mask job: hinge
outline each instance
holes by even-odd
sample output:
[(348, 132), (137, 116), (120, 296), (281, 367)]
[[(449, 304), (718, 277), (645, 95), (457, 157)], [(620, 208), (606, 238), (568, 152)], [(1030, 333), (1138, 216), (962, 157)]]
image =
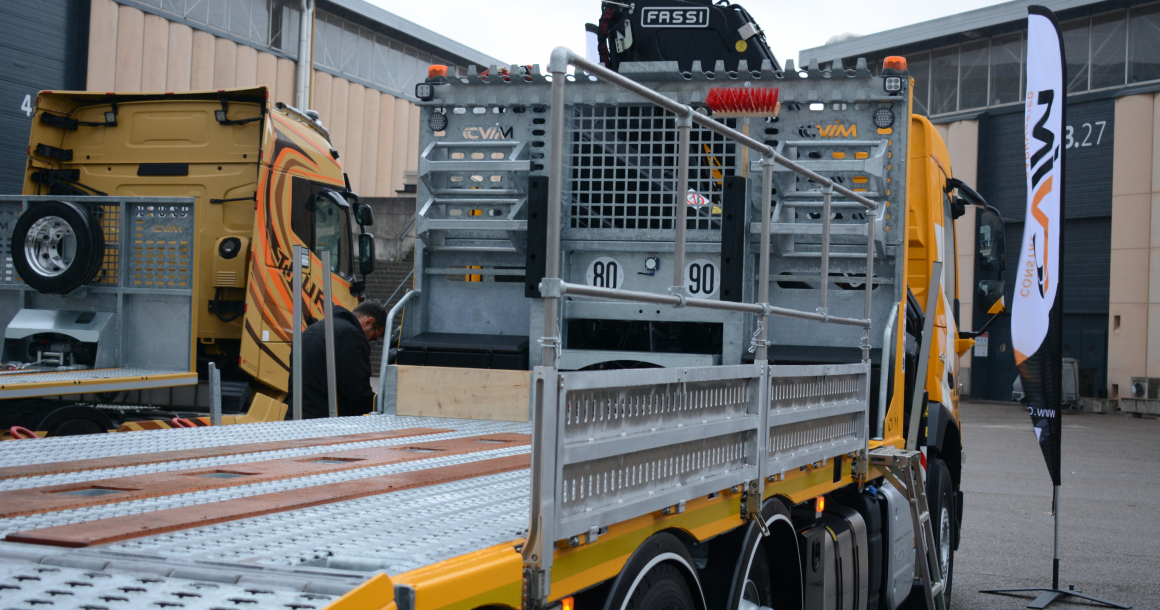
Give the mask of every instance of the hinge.
[(762, 500), (760, 486), (758, 480), (753, 480), (748, 483), (742, 496), (741, 505), (742, 516), (743, 520), (751, 520), (755, 522), (764, 537), (768, 537), (770, 532), (761, 512)]
[(219, 93), (219, 97), (221, 105), (221, 109), (214, 112), (215, 118), (220, 125), (242, 125), (256, 121), (261, 120), (264, 114), (265, 108), (264, 104), (259, 104), (262, 109), (259, 116), (235, 120), (228, 119), (228, 98), (224, 91)]

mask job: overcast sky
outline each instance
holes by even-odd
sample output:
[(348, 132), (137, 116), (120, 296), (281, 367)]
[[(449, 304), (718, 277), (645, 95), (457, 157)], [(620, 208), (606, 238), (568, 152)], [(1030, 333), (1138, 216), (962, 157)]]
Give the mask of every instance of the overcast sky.
[[(557, 46), (567, 46), (580, 53), (584, 51), (584, 24), (598, 22), (601, 6), (599, 0), (429, 0), (422, 1), (368, 0), (391, 12), (509, 64), (547, 64), (551, 50)], [(848, 32), (864, 35), (997, 4), (1000, 0), (958, 0), (951, 2), (928, 0), (888, 0), (877, 2), (862, 0), (813, 0), (802, 2), (777, 2), (770, 0), (752, 0), (738, 3), (745, 7), (765, 31), (770, 45), (779, 62), (791, 57), (797, 62), (798, 51), (822, 45), (832, 36)]]

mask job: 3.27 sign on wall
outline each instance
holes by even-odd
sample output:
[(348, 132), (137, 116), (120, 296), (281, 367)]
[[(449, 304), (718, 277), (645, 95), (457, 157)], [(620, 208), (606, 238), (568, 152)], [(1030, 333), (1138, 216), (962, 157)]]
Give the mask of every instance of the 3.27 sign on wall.
[(1103, 137), (1107, 124), (1107, 120), (1101, 120), (1092, 122), (1085, 122), (1079, 125), (1066, 125), (1064, 137), (1064, 148), (1069, 149), (1094, 146), (1098, 146), (1102, 144)]

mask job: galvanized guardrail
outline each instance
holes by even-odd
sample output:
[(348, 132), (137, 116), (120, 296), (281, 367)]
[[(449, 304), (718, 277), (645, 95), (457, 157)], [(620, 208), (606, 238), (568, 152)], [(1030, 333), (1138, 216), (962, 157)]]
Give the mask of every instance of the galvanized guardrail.
[[(869, 337), (877, 203), (787, 159), (772, 148), (560, 46), (553, 52), (549, 68), (552, 76), (548, 163), (550, 191), (547, 209), (546, 270), (539, 289), (544, 299), (543, 357), (532, 378), (533, 451), (529, 534), (524, 548), (524, 608), (540, 608), (548, 598), (554, 547), (562, 539), (575, 546), (596, 541), (608, 525), (657, 511), (682, 511), (686, 501), (733, 487), (746, 494), (748, 513), (758, 512), (765, 483), (783, 472), (846, 454), (864, 457), (868, 451)], [(679, 136), (677, 181), (674, 196), (675, 257), (673, 283), (666, 295), (566, 283), (560, 277), (566, 92), (568, 65), (610, 82), (676, 114)], [(753, 365), (563, 373), (556, 366), (560, 348), (559, 299), (570, 295), (757, 314)], [(761, 223), (757, 304), (690, 298), (684, 292), (685, 251), (690, 129), (694, 122), (762, 155)], [(828, 316), (826, 289), (820, 291), (818, 310), (811, 312), (769, 306), (769, 284), (772, 184), (776, 165), (816, 182), (822, 187), (821, 278), (828, 277), (831, 194), (836, 193), (866, 208), (866, 255), (865, 314), (863, 319)], [(863, 327), (862, 363), (807, 366), (768, 366), (768, 315)]]

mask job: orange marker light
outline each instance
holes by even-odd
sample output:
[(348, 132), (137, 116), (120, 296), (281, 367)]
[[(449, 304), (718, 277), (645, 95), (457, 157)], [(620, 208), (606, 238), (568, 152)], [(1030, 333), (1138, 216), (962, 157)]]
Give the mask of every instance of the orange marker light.
[(883, 61), (883, 68), (895, 69), (896, 70), (903, 71), (907, 70), (907, 62), (905, 58), (900, 56), (888, 56)]
[(448, 67), (445, 65), (434, 64), (429, 66), (427, 78), (439, 77), (447, 77)]
[(574, 601), (574, 597), (568, 597), (561, 600), (561, 610), (575, 610)]
[(824, 496), (820, 496), (816, 498), (816, 512), (820, 513), (824, 512), (825, 506), (825, 500)]

